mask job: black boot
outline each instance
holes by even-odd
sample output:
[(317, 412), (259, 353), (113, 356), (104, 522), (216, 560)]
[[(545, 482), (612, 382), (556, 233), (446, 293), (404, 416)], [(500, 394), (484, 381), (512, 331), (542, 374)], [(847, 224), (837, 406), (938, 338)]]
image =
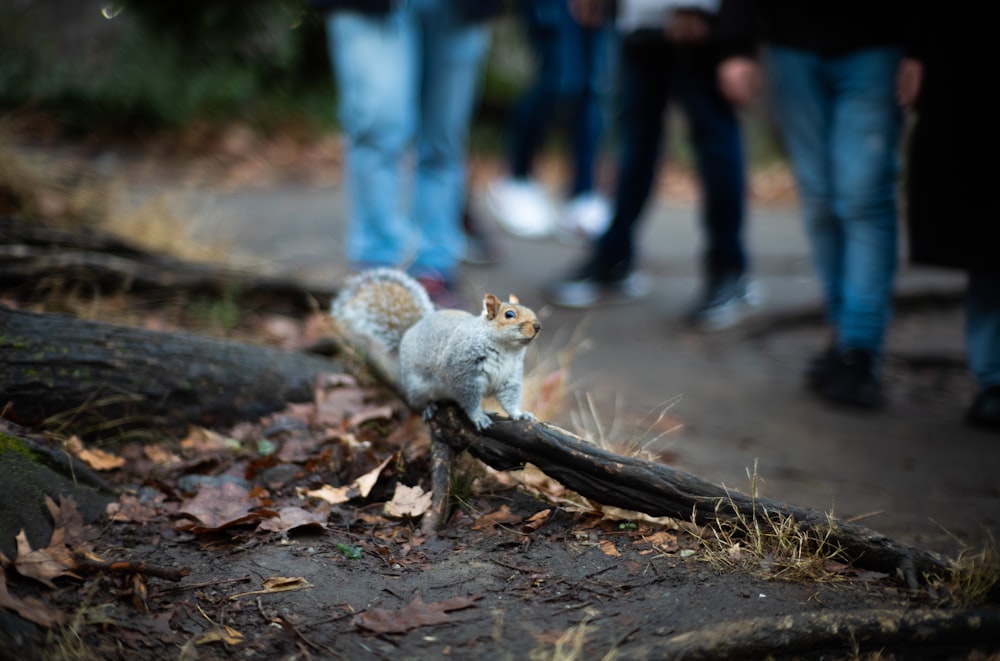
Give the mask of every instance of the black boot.
[(870, 409), (878, 408), (882, 403), (881, 386), (874, 354), (869, 350), (858, 348), (847, 348), (837, 352), (830, 364), (829, 372), (819, 392), (827, 400)]

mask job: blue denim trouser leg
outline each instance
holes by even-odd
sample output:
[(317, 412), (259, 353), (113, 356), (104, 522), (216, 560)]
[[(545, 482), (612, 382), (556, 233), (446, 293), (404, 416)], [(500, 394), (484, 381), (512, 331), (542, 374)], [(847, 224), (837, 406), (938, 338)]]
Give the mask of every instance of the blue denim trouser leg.
[(403, 204), (404, 183), (401, 159), (411, 143), (417, 122), (418, 76), (419, 61), (415, 58), (417, 39), (415, 21), (410, 13), (398, 10), (383, 16), (346, 12), (331, 13), (327, 19), (330, 54), (338, 89), (338, 117), (347, 142), (345, 176), (348, 201), (347, 258), (354, 266), (401, 266), (412, 259), (413, 229)]
[(566, 110), (573, 158), (573, 178), (569, 194), (573, 196), (593, 190), (596, 156), (602, 124), (600, 100), (604, 70), (604, 57), (608, 38), (607, 29), (584, 28), (571, 16), (566, 0), (544, 0), (519, 3), (520, 16), (526, 29), (529, 42), (537, 62), (537, 69), (532, 86), (517, 104), (509, 126), (509, 152), (511, 175), (524, 180), (529, 177), (535, 157), (542, 147), (557, 110)]
[(416, 256), (411, 270), (418, 274), (438, 274), (450, 278), (466, 249), (466, 239), (460, 223), (466, 198), (468, 134), (490, 38), (489, 28), (484, 23), (470, 23), (462, 20), (449, 0), (422, 0), (419, 18), (421, 40), (420, 57), (423, 63), (423, 84), (421, 88), (419, 126), (416, 137), (416, 169), (413, 194), (413, 214), (419, 234)]
[[(483, 24), (464, 23), (457, 18), (446, 0), (424, 0), (382, 15), (335, 11), (328, 18), (331, 57), (338, 84), (340, 122), (348, 140), (346, 176), (349, 204), (347, 257), (354, 266), (391, 265), (449, 277), (465, 251), (465, 239), (460, 225), (465, 195), (465, 167), (469, 124), (490, 32)], [(407, 204), (403, 157), (414, 144), (417, 150), (411, 204)]]
[(969, 275), (968, 289), (966, 299), (966, 344), (969, 366), (980, 389), (996, 386), (1000, 386), (1000, 272), (972, 271)]
[(896, 192), (898, 169), (898, 143), (903, 119), (894, 97), (894, 81), (901, 55), (896, 49), (870, 49), (835, 57), (773, 46), (768, 53), (775, 112), (797, 181), (806, 231), (811, 244), (814, 263), (823, 287), (828, 316), (836, 332), (838, 346), (864, 348), (879, 354), (891, 312), (892, 292), (897, 256), (897, 221)]
[(670, 88), (671, 96), (683, 109), (691, 135), (701, 191), (702, 223), (704, 234), (704, 270), (709, 277), (734, 274), (741, 275), (747, 270), (747, 259), (743, 241), (743, 232), (746, 203), (745, 163), (739, 119), (732, 105), (721, 95), (714, 74), (698, 70), (682, 70), (672, 77)]

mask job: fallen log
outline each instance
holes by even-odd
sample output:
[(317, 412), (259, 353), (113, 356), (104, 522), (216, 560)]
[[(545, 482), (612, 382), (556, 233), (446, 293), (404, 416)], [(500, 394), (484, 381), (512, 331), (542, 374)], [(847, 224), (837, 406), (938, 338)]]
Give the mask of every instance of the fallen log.
[(305, 314), (328, 306), (334, 292), (309, 286), (291, 279), (261, 275), (219, 265), (186, 260), (147, 250), (122, 238), (88, 227), (65, 229), (22, 218), (0, 216), (0, 289), (29, 300), (37, 288), (59, 283), (66, 290), (96, 291), (106, 295), (115, 292), (127, 292), (133, 295), (162, 298), (163, 294), (233, 299), (245, 310)]
[(289, 402), (309, 401), (317, 374), (342, 372), (339, 364), (317, 356), (178, 332), (166, 333), (89, 321), (57, 314), (34, 314), (0, 306), (0, 415), (24, 424), (50, 423), (64, 425), (66, 430), (87, 437), (109, 436), (135, 427), (230, 424), (238, 420), (253, 419), (282, 408)]
[(904, 657), (946, 658), (942, 651), (957, 650), (965, 654), (979, 646), (985, 646), (988, 653), (1000, 645), (1000, 612), (993, 610), (974, 610), (962, 611), (927, 609), (905, 610), (878, 610), (838, 611), (795, 614), (777, 618), (759, 618), (715, 623), (704, 629), (674, 635), (643, 650), (648, 657), (690, 660), (735, 658), (768, 658), (808, 653), (810, 657), (819, 658), (825, 654), (855, 658), (862, 652), (897, 653)]
[[(855, 566), (901, 577), (911, 589), (926, 583), (934, 576), (945, 576), (952, 570), (949, 561), (936, 553), (904, 545), (876, 531), (823, 513), (764, 498), (750, 497), (666, 465), (601, 449), (558, 427), (541, 422), (512, 421), (494, 416), (495, 424), (478, 433), (456, 405), (439, 406), (429, 422), (432, 440), (432, 455), (440, 464), (453, 454), (465, 450), (497, 470), (511, 470), (531, 464), (566, 487), (598, 503), (636, 511), (653, 516), (666, 516), (703, 525), (724, 518), (744, 517), (779, 522), (791, 519), (803, 530), (839, 549), (839, 557)], [(393, 362), (361, 338), (345, 337), (348, 346), (359, 346), (376, 376), (397, 393), (401, 392), (397, 376), (385, 367)], [(435, 466), (432, 477), (436, 508), (446, 507), (448, 490), (447, 471)], [(434, 509), (423, 526), (425, 530), (448, 521), (445, 512)]]
[(764, 498), (747, 496), (663, 464), (607, 451), (551, 424), (497, 419), (494, 425), (478, 433), (455, 405), (441, 406), (430, 421), (432, 437), (458, 451), (466, 450), (495, 469), (508, 471), (530, 463), (568, 488), (599, 503), (658, 516), (694, 521), (700, 525), (739, 515), (774, 520), (792, 518), (801, 529), (811, 531), (839, 550), (845, 560), (856, 566), (903, 577), (910, 587), (916, 587), (932, 575), (942, 576), (950, 570), (948, 560), (932, 552), (907, 546), (873, 530), (815, 511)]

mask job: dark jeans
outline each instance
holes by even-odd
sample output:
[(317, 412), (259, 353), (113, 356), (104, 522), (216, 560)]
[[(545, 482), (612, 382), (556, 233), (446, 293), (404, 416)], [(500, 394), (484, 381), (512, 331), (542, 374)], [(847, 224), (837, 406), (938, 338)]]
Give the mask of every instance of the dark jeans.
[(573, 179), (569, 197), (589, 192), (593, 189), (596, 153), (602, 128), (600, 98), (607, 33), (605, 29), (582, 28), (570, 15), (567, 0), (536, 0), (519, 3), (520, 15), (538, 67), (532, 86), (518, 102), (509, 127), (509, 151), (511, 174), (514, 178), (528, 179), (534, 159), (541, 148), (556, 116), (564, 111), (573, 157)]
[(733, 108), (719, 93), (711, 61), (700, 59), (697, 53), (682, 54), (663, 42), (632, 42), (626, 38), (621, 51), (619, 131), (622, 143), (613, 221), (608, 230), (596, 243), (597, 259), (604, 264), (634, 268), (636, 227), (656, 178), (659, 157), (665, 143), (664, 112), (668, 103), (677, 103), (684, 113), (689, 129), (702, 191), (702, 223), (705, 234), (704, 268), (708, 277), (726, 274), (742, 274), (748, 266), (742, 238), (745, 211), (745, 166), (739, 119)]

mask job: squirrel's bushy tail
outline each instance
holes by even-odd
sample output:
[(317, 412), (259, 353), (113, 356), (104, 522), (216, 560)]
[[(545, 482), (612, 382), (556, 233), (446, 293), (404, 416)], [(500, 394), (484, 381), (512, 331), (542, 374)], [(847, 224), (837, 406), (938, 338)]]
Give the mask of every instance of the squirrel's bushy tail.
[(358, 273), (348, 278), (331, 305), (331, 313), (336, 323), (345, 331), (357, 337), (368, 338), (381, 344), (386, 352), (397, 352), (404, 332), (420, 319), (434, 312), (434, 307), (425, 289), (415, 280), (401, 271), (389, 268), (378, 268)]

